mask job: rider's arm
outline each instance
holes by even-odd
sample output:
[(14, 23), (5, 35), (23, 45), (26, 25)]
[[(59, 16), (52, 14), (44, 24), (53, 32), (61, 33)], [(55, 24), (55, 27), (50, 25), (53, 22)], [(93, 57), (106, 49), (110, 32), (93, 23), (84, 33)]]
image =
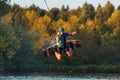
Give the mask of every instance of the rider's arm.
[(60, 42), (59, 41), (59, 37), (56, 37), (56, 43)]
[(76, 31), (71, 32), (73, 33), (69, 33), (69, 36), (74, 36), (76, 33)]
[(59, 35), (58, 37), (59, 33), (57, 33), (56, 38), (56, 43), (60, 42), (59, 41)]

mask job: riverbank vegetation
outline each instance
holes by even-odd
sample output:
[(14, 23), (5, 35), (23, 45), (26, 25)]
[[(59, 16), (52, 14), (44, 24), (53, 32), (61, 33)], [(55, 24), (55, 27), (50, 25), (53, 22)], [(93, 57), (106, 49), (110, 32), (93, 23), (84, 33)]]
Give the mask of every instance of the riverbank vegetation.
[[(69, 9), (69, 6), (62, 6), (61, 9), (57, 8), (53, 8), (48, 11), (47, 11), (36, 6), (34, 4), (27, 8), (23, 8), (16, 4), (12, 5), (8, 5), (8, 0), (0, 0), (0, 72), (3, 73), (11, 72), (12, 73), (16, 72), (17, 73), (29, 73), (33, 72), (44, 73), (59, 73), (63, 74), (64, 73), (68, 74), (91, 73), (120, 73), (120, 5), (119, 7), (115, 9), (114, 5), (112, 5), (112, 3), (108, 1), (105, 6), (102, 7), (100, 4), (96, 10), (93, 6), (93, 5), (86, 3), (81, 7), (79, 7), (76, 9)], [(59, 61), (54, 57), (56, 56), (45, 57), (43, 56), (42, 49), (47, 47), (53, 43), (57, 29), (60, 25), (64, 26), (65, 30), (70, 32), (73, 31), (77, 31), (77, 36), (76, 34), (73, 38), (69, 37), (68, 39), (79, 39), (83, 41), (83, 43), (82, 47), (75, 49), (72, 57), (68, 58), (64, 53), (63, 57), (63, 61)]]

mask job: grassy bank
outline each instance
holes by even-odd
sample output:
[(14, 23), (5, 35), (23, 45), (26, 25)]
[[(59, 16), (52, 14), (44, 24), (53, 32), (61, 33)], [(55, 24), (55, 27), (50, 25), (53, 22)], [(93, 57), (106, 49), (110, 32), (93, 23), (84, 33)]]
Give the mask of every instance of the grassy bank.
[(1, 75), (31, 75), (35, 74), (46, 75), (65, 75), (70, 76), (68, 75), (74, 76), (78, 75), (79, 77), (79, 75), (92, 74), (101, 74), (99, 75), (104, 74), (119, 74), (120, 72), (120, 65), (90, 65), (76, 66), (66, 66), (58, 65), (60, 66), (56, 65), (52, 66), (54, 65), (44, 65), (44, 66), (33, 68), (35, 69), (30, 68), (32, 69), (26, 68), (28, 69), (21, 69), (21, 71), (9, 69), (10, 70), (5, 70), (1, 72)]

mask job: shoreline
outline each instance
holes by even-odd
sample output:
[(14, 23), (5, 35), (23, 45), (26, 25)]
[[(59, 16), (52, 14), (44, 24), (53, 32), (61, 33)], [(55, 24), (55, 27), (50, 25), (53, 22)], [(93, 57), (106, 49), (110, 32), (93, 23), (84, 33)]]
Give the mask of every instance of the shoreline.
[(75, 76), (88, 75), (92, 75), (90, 76), (94, 75), (98, 75), (103, 76), (101, 75), (105, 76), (104, 75), (108, 76), (106, 75), (112, 75), (110, 76), (115, 75), (120, 75), (120, 65), (88, 65), (74, 66), (75, 67), (71, 66), (67, 66), (57, 65), (56, 66), (50, 65), (45, 65), (38, 68), (39, 67), (31, 67), (24, 69), (26, 68), (18, 70), (17, 68), (15, 69), (5, 69), (1, 71), (0, 72), (0, 76), (4, 75), (3, 76), (13, 75), (17, 76), (18, 75), (22, 76), (27, 75), (25, 76), (30, 75), (41, 75), (46, 76), (50, 76), (54, 75), (52, 76), (58, 76), (60, 75), (65, 76), (63, 75), (68, 76)]
[(120, 76), (120, 74), (118, 73), (77, 73), (73, 74), (63, 73), (42, 73), (36, 72), (30, 73), (32, 72), (28, 73), (8, 73), (10, 72), (4, 73), (5, 72), (1, 73), (0, 72), (0, 76), (57, 76), (55, 77), (59, 76), (60, 78), (60, 76), (65, 77), (63, 76), (68, 77), (95, 77), (96, 76), (101, 77), (105, 77), (112, 76), (110, 77), (115, 76)]

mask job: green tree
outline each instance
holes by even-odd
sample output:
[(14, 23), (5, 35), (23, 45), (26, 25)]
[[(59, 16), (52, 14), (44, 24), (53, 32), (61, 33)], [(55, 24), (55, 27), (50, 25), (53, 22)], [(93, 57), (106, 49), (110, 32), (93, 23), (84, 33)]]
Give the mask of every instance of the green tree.
[(6, 14), (9, 10), (9, 6), (10, 7), (8, 3), (10, 0), (0, 0), (0, 16), (2, 16)]
[(14, 29), (10, 26), (0, 25), (0, 42), (1, 40), (0, 45), (0, 53), (2, 53), (6, 59), (11, 59), (12, 58), (14, 54), (16, 54), (17, 49), (20, 47), (19, 43), (20, 43), (16, 36), (15, 35)]
[(77, 9), (73, 9), (69, 11), (69, 16), (74, 15), (78, 16), (78, 10)]
[(120, 10), (120, 4), (118, 7), (118, 10)]
[(95, 23), (100, 26), (103, 24), (104, 26), (104, 22), (110, 17), (114, 10), (114, 6), (108, 1), (106, 5), (104, 7), (98, 6), (97, 10), (96, 11), (95, 19)]
[(114, 6), (109, 2), (102, 8), (101, 6), (97, 6), (99, 7), (97, 8), (95, 17), (94, 21), (96, 26), (94, 27), (94, 31), (96, 35), (95, 34), (95, 38), (98, 44), (98, 46), (102, 45), (101, 39), (103, 41), (100, 36), (105, 34), (106, 36), (107, 34), (109, 29), (108, 28), (105, 23), (105, 22), (111, 15), (114, 10)]
[(19, 4), (14, 4), (12, 7), (11, 5), (10, 12), (14, 14), (14, 16), (20, 12), (23, 12), (23, 8), (18, 5)]
[(68, 14), (69, 12), (69, 16), (73, 15), (77, 15), (75, 16), (79, 17), (81, 13), (81, 7), (76, 8), (78, 9), (73, 9), (69, 10)]
[(96, 11), (95, 18), (94, 17), (95, 23), (96, 25), (100, 25), (103, 24), (103, 20), (102, 16), (103, 18), (102, 8), (103, 7), (99, 6)]
[(20, 72), (24, 70), (25, 70), (25, 71), (29, 69), (29, 71), (34, 67), (30, 65), (34, 63), (31, 63), (34, 61), (33, 57), (34, 59), (34, 54), (36, 54), (35, 50), (36, 48), (34, 42), (35, 44), (36, 38), (39, 39), (36, 37), (37, 36), (31, 33), (27, 34), (25, 34), (22, 38), (22, 40), (20, 40), (20, 47), (17, 51), (17, 53), (12, 60), (14, 63), (15, 68), (16, 66), (15, 70)]
[(0, 24), (1, 22), (1, 17), (8, 13), (10, 8), (10, 5), (8, 3), (11, 1), (9, 0), (0, 0)]
[(105, 6), (104, 6), (102, 10), (103, 14), (103, 20), (105, 21), (110, 17), (114, 10), (114, 7), (110, 2), (109, 0)]
[(20, 42), (18, 38), (16, 37), (13, 27), (4, 25), (0, 25), (0, 65), (3, 65), (4, 67), (4, 69), (8, 69), (9, 67), (9, 69), (15, 66), (10, 64), (13, 63), (12, 60), (16, 54), (16, 53), (20, 46)]
[(52, 8), (49, 12), (48, 14), (52, 20), (56, 20), (55, 21), (59, 19), (59, 12), (60, 12), (58, 8)]
[(61, 19), (64, 19), (62, 20), (67, 21), (68, 19), (68, 13), (69, 7), (68, 5), (66, 9), (64, 5), (61, 7), (60, 14), (59, 15)]
[(46, 10), (42, 9), (38, 8), (40, 7), (35, 6), (35, 4), (32, 5), (28, 8), (26, 9), (31, 10), (32, 10), (36, 12), (37, 12), (38, 15), (43, 17), (47, 12)]
[(82, 8), (81, 10), (81, 14), (79, 18), (79, 22), (82, 23), (86, 23), (87, 19), (94, 19), (95, 14), (94, 9), (94, 7), (90, 4), (85, 3)]

